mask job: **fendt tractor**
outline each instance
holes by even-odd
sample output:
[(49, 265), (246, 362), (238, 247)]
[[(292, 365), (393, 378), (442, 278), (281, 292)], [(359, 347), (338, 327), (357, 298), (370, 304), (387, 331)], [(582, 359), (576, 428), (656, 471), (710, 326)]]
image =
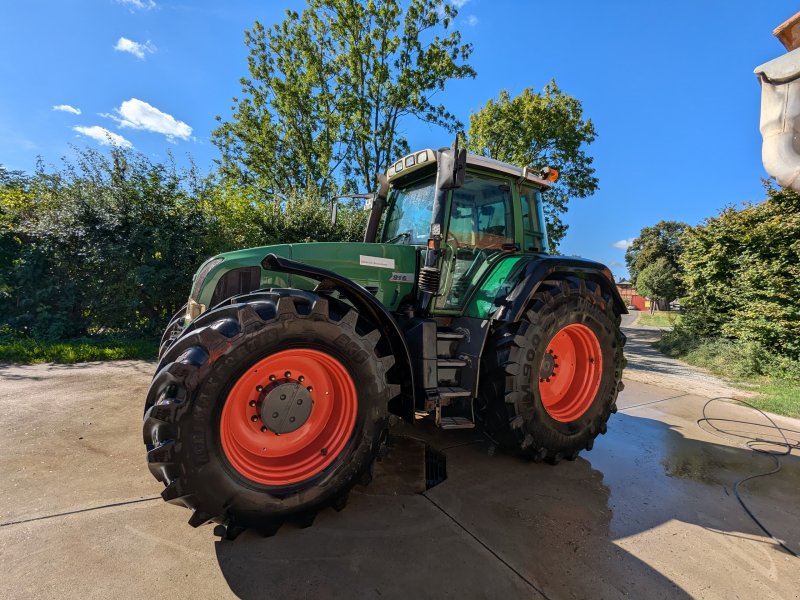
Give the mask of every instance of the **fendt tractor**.
[(624, 363), (620, 315), (627, 311), (608, 269), (598, 262), (549, 254), (542, 195), (557, 177), (555, 169), (530, 170), (468, 153), (456, 144), (451, 148), (419, 150), (398, 160), (379, 179), (379, 189), (364, 200), (369, 213), (363, 243), (310, 243), (274, 245), (219, 254), (205, 262), (195, 274), (186, 310), (174, 318), (164, 334), (158, 366), (146, 400), (143, 431), (150, 471), (164, 484), (163, 499), (192, 509), (190, 524), (221, 523), (229, 540), (248, 527), (270, 536), (287, 520), (307, 527), (322, 508), (343, 509), (352, 486), (370, 482), (373, 465), (391, 421), (429, 419), (442, 429), (480, 428), (495, 444), (535, 460), (556, 463), (590, 449), (615, 409)]

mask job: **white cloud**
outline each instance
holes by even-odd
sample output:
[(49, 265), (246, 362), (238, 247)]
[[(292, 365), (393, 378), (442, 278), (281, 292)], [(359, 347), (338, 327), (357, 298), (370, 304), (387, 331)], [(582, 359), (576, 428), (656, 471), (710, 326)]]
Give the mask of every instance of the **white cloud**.
[(465, 20), (465, 24), (471, 27), (473, 27), (477, 25), (479, 21), (477, 17), (474, 15), (468, 15)]
[(114, 47), (115, 50), (129, 53), (135, 56), (139, 59), (144, 59), (146, 54), (151, 54), (156, 51), (156, 47), (149, 40), (144, 43), (139, 43), (121, 36)]
[(451, 3), (460, 9), (470, 1), (471, 0), (451, 0)]
[(145, 9), (149, 10), (156, 7), (156, 2), (153, 0), (117, 0), (117, 2), (123, 5), (127, 6), (132, 10), (138, 10)]
[(81, 111), (80, 109), (67, 104), (62, 104), (60, 105), (54, 105), (52, 110), (56, 111), (60, 111), (70, 113), (76, 115), (80, 115)]
[(633, 242), (634, 238), (626, 239), (619, 240), (610, 245), (615, 248), (625, 250), (631, 246)]
[(102, 145), (112, 145), (127, 149), (133, 147), (132, 143), (122, 136), (112, 132), (100, 126), (82, 127), (84, 126), (77, 126), (72, 128), (78, 133), (93, 139)]
[(192, 127), (185, 123), (141, 100), (133, 98), (123, 102), (116, 111), (117, 115), (102, 115), (113, 119), (118, 122), (121, 127), (144, 130), (162, 134), (166, 136), (168, 140), (172, 141), (176, 138), (187, 140), (191, 136)]

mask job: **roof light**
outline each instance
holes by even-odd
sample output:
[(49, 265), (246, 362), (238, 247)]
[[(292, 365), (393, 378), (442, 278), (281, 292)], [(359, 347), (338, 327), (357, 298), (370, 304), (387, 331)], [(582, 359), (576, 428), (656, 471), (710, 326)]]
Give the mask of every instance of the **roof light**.
[(405, 167), (411, 167), (415, 165), (415, 155), (411, 155), (407, 157), (404, 160)]
[(422, 163), (427, 161), (428, 160), (427, 151), (422, 151), (424, 152), (421, 152), (416, 155), (416, 159), (417, 163)]
[(402, 159), (395, 164), (395, 171), (397, 172), (401, 172), (403, 169), (404, 168)]

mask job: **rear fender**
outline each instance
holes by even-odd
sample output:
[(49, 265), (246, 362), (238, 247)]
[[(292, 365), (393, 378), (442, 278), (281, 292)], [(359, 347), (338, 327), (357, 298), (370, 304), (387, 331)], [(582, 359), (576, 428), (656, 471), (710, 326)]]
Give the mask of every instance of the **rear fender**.
[(411, 365), (411, 356), (406, 340), (398, 324), (390, 312), (366, 289), (349, 279), (322, 268), (295, 261), (269, 253), (261, 262), (263, 269), (271, 271), (299, 275), (319, 282), (318, 290), (336, 291), (375, 325), (388, 342), (395, 359), (395, 369), (399, 370), (398, 379), (402, 384), (402, 395), (397, 406), (389, 405), (389, 410), (410, 423), (414, 423), (415, 392), (414, 371)]
[(500, 307), (493, 317), (495, 321), (516, 322), (525, 310), (530, 300), (544, 280), (561, 279), (571, 276), (598, 283), (604, 291), (612, 297), (616, 314), (627, 314), (627, 308), (618, 291), (610, 270), (601, 263), (575, 257), (550, 256), (548, 257), (533, 257), (519, 262), (508, 278), (512, 281), (511, 292), (503, 299), (498, 301)]

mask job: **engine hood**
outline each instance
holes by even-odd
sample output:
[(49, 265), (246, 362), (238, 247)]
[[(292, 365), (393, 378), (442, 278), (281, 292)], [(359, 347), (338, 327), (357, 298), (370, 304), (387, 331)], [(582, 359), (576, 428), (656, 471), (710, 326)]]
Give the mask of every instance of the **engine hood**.
[(224, 297), (261, 288), (286, 287), (310, 290), (318, 283), (300, 276), (268, 271), (261, 267), (261, 262), (268, 253), (330, 270), (350, 279), (370, 291), (390, 310), (396, 310), (402, 299), (413, 293), (417, 268), (417, 248), (410, 246), (393, 244), (334, 242), (317, 242), (315, 243), (285, 244), (244, 249), (216, 255), (203, 264), (194, 277), (190, 302), (202, 305), (204, 310), (222, 299), (220, 292), (224, 290)]

